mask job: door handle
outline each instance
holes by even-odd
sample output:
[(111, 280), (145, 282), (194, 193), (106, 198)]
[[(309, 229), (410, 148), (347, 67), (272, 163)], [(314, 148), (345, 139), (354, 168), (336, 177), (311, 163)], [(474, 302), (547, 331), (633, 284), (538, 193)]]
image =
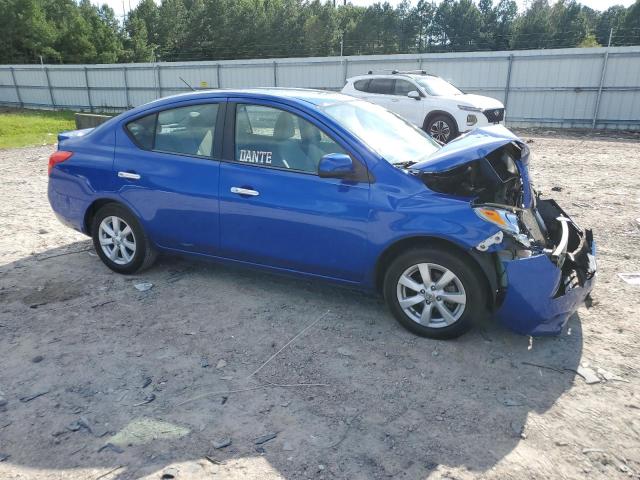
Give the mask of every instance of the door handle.
[(259, 192), (255, 190), (238, 187), (231, 187), (230, 189), (231, 193), (234, 193), (239, 195), (252, 196), (258, 196)]
[(122, 171), (118, 171), (118, 177), (121, 178), (129, 179), (134, 180), (138, 180), (142, 177), (140, 175), (135, 173)]

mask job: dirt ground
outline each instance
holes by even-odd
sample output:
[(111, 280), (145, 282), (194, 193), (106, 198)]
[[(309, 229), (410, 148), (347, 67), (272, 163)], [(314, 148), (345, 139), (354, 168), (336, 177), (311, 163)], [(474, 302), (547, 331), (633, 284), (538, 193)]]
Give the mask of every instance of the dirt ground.
[[(112, 273), (95, 257), (88, 239), (58, 223), (46, 200), (48, 146), (0, 151), (0, 479), (296, 479), (312, 478), (501, 479), (640, 478), (640, 287), (626, 284), (616, 274), (640, 271), (640, 136), (521, 131), (533, 151), (532, 170), (538, 188), (557, 199), (581, 225), (594, 228), (599, 248), (599, 277), (590, 308), (582, 307), (559, 338), (528, 339), (487, 322), (456, 341), (441, 342), (415, 337), (397, 325), (378, 298), (331, 286), (179, 258), (163, 258), (149, 271), (131, 278)], [(589, 384), (576, 372), (582, 365), (591, 368), (599, 382)], [(252, 374), (307, 326), (312, 325), (256, 373)], [(149, 281), (154, 287), (141, 293), (134, 286)]]

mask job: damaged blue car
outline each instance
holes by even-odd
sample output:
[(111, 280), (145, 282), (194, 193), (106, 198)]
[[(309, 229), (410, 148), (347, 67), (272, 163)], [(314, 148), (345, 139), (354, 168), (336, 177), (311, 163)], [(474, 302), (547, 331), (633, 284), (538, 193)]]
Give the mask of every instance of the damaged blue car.
[(453, 338), (467, 331), (478, 319), (489, 315), (519, 333), (534, 335), (557, 334), (592, 289), (596, 272), (595, 247), (591, 231), (579, 228), (554, 200), (543, 198), (532, 187), (528, 169), (530, 148), (502, 125), (477, 129), (443, 146), (415, 126), (377, 105), (331, 92), (296, 89), (205, 90), (164, 98), (120, 114), (94, 129), (61, 133), (57, 151), (49, 158), (49, 198), (52, 208), (62, 222), (92, 238), (97, 254), (109, 269), (128, 275), (150, 266), (159, 252), (190, 255), (334, 282), (381, 293), (394, 317), (415, 334), (435, 338)]

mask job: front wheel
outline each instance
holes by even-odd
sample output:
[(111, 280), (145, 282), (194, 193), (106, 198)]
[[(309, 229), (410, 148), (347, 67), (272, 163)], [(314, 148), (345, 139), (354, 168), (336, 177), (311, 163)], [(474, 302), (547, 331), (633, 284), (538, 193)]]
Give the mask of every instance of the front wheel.
[(445, 144), (452, 140), (458, 136), (458, 131), (457, 126), (454, 120), (448, 116), (444, 115), (435, 115), (425, 123), (425, 130), (428, 134), (441, 143)]
[(97, 212), (93, 220), (91, 230), (95, 250), (105, 265), (114, 271), (125, 274), (131, 274), (149, 267), (155, 260), (156, 254), (137, 218), (121, 205), (113, 203), (104, 206)]
[(469, 262), (442, 248), (421, 248), (406, 252), (395, 259), (387, 269), (384, 282), (384, 295), (388, 306), (395, 317), (405, 328), (421, 336), (439, 339), (457, 338), (471, 328), (475, 319), (483, 315), (486, 310), (481, 279)]

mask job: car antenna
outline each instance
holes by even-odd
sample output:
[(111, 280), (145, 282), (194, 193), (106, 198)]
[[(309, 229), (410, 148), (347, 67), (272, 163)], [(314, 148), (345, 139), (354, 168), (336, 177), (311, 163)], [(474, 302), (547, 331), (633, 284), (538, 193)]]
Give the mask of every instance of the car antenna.
[(194, 88), (187, 82), (181, 77), (179, 77), (180, 80), (192, 90), (190, 91), (196, 91), (196, 89)]

